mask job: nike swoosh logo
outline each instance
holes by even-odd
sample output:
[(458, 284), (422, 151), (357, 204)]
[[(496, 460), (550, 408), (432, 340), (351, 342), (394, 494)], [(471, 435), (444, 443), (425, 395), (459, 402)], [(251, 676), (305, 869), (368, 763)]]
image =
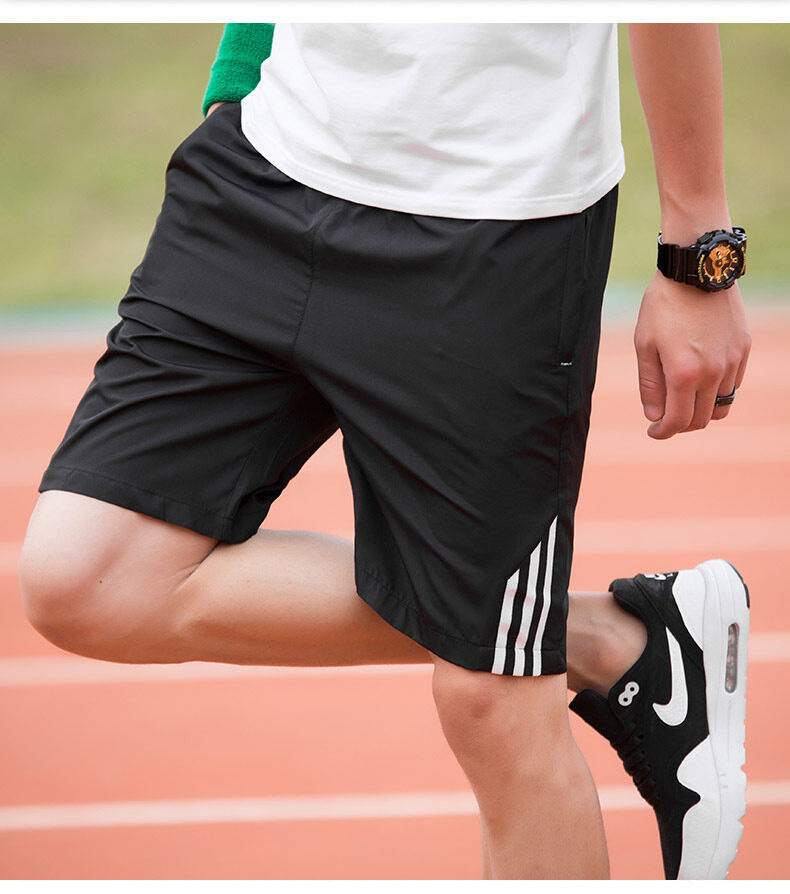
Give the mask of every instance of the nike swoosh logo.
[(670, 660), (672, 684), (670, 700), (665, 704), (653, 703), (653, 708), (660, 719), (669, 726), (678, 726), (686, 719), (688, 707), (688, 696), (685, 672), (681, 648), (678, 642), (667, 628), (666, 631)]

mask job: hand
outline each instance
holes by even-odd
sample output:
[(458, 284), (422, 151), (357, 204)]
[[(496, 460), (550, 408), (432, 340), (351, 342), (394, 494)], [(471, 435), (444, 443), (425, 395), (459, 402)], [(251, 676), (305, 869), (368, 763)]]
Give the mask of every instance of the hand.
[(638, 365), (640, 395), (645, 415), (651, 423), (646, 433), (654, 439), (666, 439), (678, 433), (704, 428), (711, 419), (721, 419), (728, 415), (731, 406), (715, 406), (716, 395), (727, 395), (742, 383), (751, 344), (741, 294), (737, 283), (722, 292), (705, 292), (693, 286), (672, 281), (657, 270), (643, 297), (634, 336)]
[(212, 104), (207, 110), (206, 117), (209, 117), (212, 113), (214, 111), (220, 106), (227, 101), (220, 101)]

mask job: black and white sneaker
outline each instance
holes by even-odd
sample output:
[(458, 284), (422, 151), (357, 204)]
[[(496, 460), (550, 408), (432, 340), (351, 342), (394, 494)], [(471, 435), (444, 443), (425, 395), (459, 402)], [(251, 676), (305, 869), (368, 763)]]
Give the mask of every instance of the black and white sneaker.
[(592, 690), (581, 691), (569, 707), (611, 742), (644, 799), (653, 807), (658, 822), (666, 879), (725, 879), (744, 828), (740, 822), (745, 812), (745, 703), (749, 602), (748, 590), (738, 572), (726, 560), (712, 559), (691, 570), (614, 580), (609, 588), (617, 602), (647, 624), (647, 644), (642, 655), (611, 689), (607, 699)]

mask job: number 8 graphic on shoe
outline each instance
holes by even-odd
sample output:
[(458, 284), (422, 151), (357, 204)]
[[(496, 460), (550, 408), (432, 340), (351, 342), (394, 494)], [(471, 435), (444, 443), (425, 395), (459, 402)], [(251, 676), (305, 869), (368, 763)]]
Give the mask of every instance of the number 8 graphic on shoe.
[(627, 683), (623, 691), (618, 698), (619, 703), (623, 706), (629, 706), (639, 691), (639, 685), (635, 682), (632, 681)]

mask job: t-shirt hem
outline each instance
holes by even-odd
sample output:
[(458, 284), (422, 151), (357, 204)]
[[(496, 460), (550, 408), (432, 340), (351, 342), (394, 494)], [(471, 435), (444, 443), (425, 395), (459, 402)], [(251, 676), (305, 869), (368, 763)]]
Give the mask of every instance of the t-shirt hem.
[(607, 193), (621, 180), (625, 172), (625, 163), (622, 147), (615, 162), (583, 192), (558, 196), (492, 201), (482, 199), (466, 200), (441, 196), (426, 197), (424, 193), (395, 192), (343, 179), (307, 166), (294, 159), (282, 145), (249, 125), (249, 119), (242, 115), (242, 131), (254, 148), (271, 163), (292, 179), (314, 189), (345, 200), (389, 210), (423, 215), (470, 219), (507, 219), (511, 220), (550, 217), (579, 212), (590, 206)]

